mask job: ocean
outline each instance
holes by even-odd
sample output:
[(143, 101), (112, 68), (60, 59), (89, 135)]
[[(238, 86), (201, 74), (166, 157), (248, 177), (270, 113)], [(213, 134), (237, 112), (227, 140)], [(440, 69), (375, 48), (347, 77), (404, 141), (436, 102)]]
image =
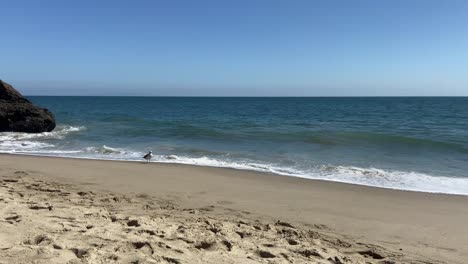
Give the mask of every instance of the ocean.
[(57, 120), (57, 127), (53, 132), (37, 134), (13, 133), (0, 133), (0, 152), (7, 153), (118, 160), (143, 161), (142, 156), (151, 149), (155, 155), (154, 162), (177, 163), (261, 171), (290, 176), (341, 182), (396, 189), (468, 195), (468, 97), (309, 97), (305, 98), (181, 97), (52, 97), (30, 96), (31, 101), (54, 112)]

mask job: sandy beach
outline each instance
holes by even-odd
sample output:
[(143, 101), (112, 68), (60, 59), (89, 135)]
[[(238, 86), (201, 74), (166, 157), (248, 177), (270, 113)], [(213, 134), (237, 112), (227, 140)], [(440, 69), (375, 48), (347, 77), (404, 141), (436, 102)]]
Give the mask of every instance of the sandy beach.
[(10, 155), (0, 155), (0, 263), (383, 263), (465, 263), (468, 258), (468, 197), (461, 196), (401, 191), (281, 176), (240, 170), (168, 164), (89, 160)]

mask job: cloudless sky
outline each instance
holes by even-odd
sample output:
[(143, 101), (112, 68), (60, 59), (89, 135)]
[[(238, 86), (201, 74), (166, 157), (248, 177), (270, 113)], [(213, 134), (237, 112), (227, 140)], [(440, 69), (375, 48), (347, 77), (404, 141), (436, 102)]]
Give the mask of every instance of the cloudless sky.
[(0, 78), (12, 84), (26, 95), (128, 95), (297, 96), (468, 95), (468, 1), (445, 0), (387, 0), (377, 1), (291, 0), (277, 1), (271, 0), (151, 1), (30, 0), (0, 0), (0, 61)]

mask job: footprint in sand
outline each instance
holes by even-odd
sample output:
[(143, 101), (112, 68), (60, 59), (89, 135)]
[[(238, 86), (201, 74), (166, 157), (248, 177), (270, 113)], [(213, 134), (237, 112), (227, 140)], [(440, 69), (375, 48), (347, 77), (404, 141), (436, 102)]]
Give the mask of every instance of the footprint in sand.
[(84, 257), (89, 253), (89, 249), (72, 248), (71, 250), (75, 255), (77, 258), (81, 258), (80, 259)]
[(222, 243), (225, 247), (226, 245), (227, 251), (231, 251), (233, 247), (233, 244), (230, 242), (226, 240), (223, 240)]
[(287, 239), (288, 244), (291, 245), (298, 245), (299, 244), (296, 240), (292, 239)]
[(177, 264), (181, 264), (182, 263), (178, 260), (174, 258), (168, 257), (162, 257), (163, 259), (169, 263)]
[(131, 220), (127, 222), (127, 226), (133, 227), (137, 227), (141, 226), (141, 225), (138, 220), (134, 219), (135, 220)]
[(262, 258), (276, 258), (276, 256), (270, 252), (268, 251), (263, 250), (259, 250), (258, 252), (257, 250), (257, 254)]
[(154, 253), (154, 249), (153, 248), (149, 242), (133, 242), (132, 245), (134, 248), (149, 255), (152, 255)]
[(16, 179), (3, 179), (3, 182), (10, 183), (16, 183), (20, 180)]
[(18, 223), (22, 221), (22, 217), (19, 215), (15, 215), (17, 214), (10, 216), (5, 218), (6, 221), (11, 224), (16, 223)]
[(377, 252), (373, 250), (366, 250), (357, 252), (358, 253), (361, 255), (362, 255), (367, 258), (373, 258), (371, 259), (381, 260), (385, 258), (385, 256), (384, 255)]
[(295, 253), (299, 253), (298, 254), (303, 256), (307, 258), (312, 256), (322, 258), (324, 257), (315, 249), (309, 250), (311, 249), (304, 249), (306, 250), (295, 251)]
[(36, 210), (41, 210), (46, 209), (50, 211), (53, 209), (53, 206), (48, 204), (42, 205), (38, 204), (34, 204), (29, 206), (29, 209)]
[(26, 240), (24, 243), (27, 245), (32, 245), (45, 246), (49, 245), (54, 242), (53, 241), (49, 236), (45, 234), (42, 234), (37, 236), (32, 239)]
[(216, 242), (212, 241), (200, 241), (194, 245), (195, 247), (196, 248), (200, 250), (214, 250), (216, 247)]
[(280, 226), (292, 228), (295, 228), (293, 225), (287, 222), (285, 222), (278, 220), (275, 224), (275, 225)]

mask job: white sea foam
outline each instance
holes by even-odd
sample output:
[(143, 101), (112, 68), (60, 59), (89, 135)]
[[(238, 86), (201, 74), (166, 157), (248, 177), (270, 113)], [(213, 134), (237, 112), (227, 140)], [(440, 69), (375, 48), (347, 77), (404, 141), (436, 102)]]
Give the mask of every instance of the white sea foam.
[(22, 141), (0, 140), (0, 151), (2, 152), (11, 153), (9, 152), (14, 153), (18, 152), (25, 151), (37, 150), (45, 148), (51, 148), (55, 146), (52, 144), (45, 143), (41, 142), (29, 141)]
[(113, 160), (126, 160), (133, 161), (137, 160), (142, 157), (142, 153), (129, 150), (121, 148), (111, 147), (104, 145), (98, 147), (87, 147), (79, 151), (78, 155), (73, 156), (96, 159)]
[(88, 147), (84, 149), (84, 152), (92, 153), (105, 154), (123, 154), (123, 155), (127, 153), (124, 149), (114, 148), (104, 145), (100, 147)]
[(47, 153), (52, 152), (56, 152), (56, 150), (53, 150), (54, 144), (47, 142), (53, 139), (63, 139), (67, 135), (71, 133), (81, 131), (87, 129), (84, 127), (62, 126), (58, 126), (53, 132), (33, 133), (7, 132), (0, 132), (0, 152), (7, 153), (39, 153), (43, 152)]
[(373, 168), (365, 168), (341, 166), (324, 166), (316, 179), (320, 179), (371, 186), (395, 189), (417, 191), (443, 193), (468, 195), (468, 178), (463, 178), (430, 175), (422, 173), (393, 170), (392, 171)]
[(58, 139), (62, 139), (70, 133), (86, 130), (86, 127), (82, 126), (78, 127), (70, 126), (57, 126), (54, 130), (50, 132), (36, 133), (32, 133), (10, 132), (4, 132), (0, 133), (0, 141), (15, 141), (30, 140), (37, 139), (35, 140)]
[[(262, 163), (249, 160), (236, 160), (220, 159), (209, 157), (192, 157), (180, 155), (155, 155), (153, 161), (164, 163), (173, 163), (214, 167), (219, 167), (257, 171), (304, 178), (339, 182), (370, 186), (403, 190), (468, 195), (468, 178), (447, 177), (434, 175), (428, 175), (423, 173), (392, 170), (385, 170), (374, 168), (365, 168), (349, 166), (321, 166), (307, 170), (303, 170), (290, 167), (285, 167), (272, 164)], [(7, 141), (0, 141), (0, 152), (32, 154), (38, 155), (111, 160), (119, 160), (140, 161), (144, 153), (121, 148), (117, 148), (104, 145), (100, 147), (89, 147), (77, 150), (60, 150), (54, 149), (54, 145), (43, 142), (37, 142), (29, 140), (9, 140)]]

